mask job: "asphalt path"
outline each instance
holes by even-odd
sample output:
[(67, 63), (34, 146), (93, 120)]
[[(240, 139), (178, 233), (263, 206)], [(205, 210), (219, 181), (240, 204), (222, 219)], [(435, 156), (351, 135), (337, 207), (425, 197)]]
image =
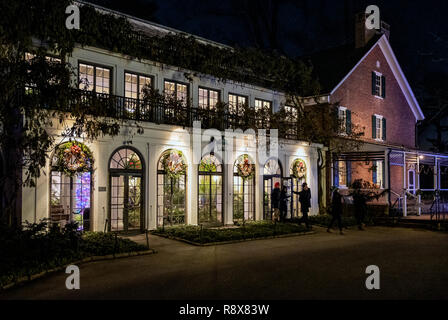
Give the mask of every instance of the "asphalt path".
[[(254, 241), (207, 247), (199, 247), (150, 235), (150, 246), (158, 252), (151, 255), (89, 263), (80, 265), (80, 290), (67, 290), (65, 286), (67, 274), (59, 272), (15, 288), (0, 293), (0, 299), (206, 299), (270, 299), (278, 300), (315, 299), (448, 299), (448, 234), (429, 231), (399, 228), (373, 227), (365, 231), (349, 230), (342, 236), (335, 232), (329, 235), (323, 228), (315, 228), (316, 234), (303, 236)], [(380, 271), (380, 290), (367, 290), (365, 284), (367, 276), (366, 269), (370, 265), (377, 265)], [(145, 243), (145, 236), (135, 236), (134, 240)]]

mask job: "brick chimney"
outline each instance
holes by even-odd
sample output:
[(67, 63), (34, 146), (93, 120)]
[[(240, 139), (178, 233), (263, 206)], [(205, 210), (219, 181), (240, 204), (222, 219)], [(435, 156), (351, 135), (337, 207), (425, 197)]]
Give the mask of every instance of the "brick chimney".
[(380, 30), (373, 29), (369, 31), (365, 26), (367, 15), (363, 12), (355, 14), (355, 47), (358, 48), (364, 47), (375, 35), (380, 34), (385, 34), (388, 39), (390, 38), (390, 25), (383, 21), (381, 21), (380, 26)]

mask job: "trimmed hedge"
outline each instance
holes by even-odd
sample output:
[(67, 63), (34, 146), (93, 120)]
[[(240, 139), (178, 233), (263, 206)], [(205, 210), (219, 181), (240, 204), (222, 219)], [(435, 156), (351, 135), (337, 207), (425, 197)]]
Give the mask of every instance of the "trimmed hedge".
[(197, 243), (205, 244), (208, 243), (232, 241), (258, 238), (271, 237), (281, 235), (307, 232), (306, 228), (297, 224), (287, 223), (275, 223), (263, 221), (261, 222), (251, 222), (236, 228), (203, 228), (201, 232), (201, 226), (178, 226), (159, 228), (151, 232), (153, 234), (163, 236), (165, 237), (178, 238)]
[(124, 239), (119, 237), (115, 238), (115, 234), (88, 232), (83, 234), (79, 231), (77, 224), (67, 224), (62, 230), (55, 227), (49, 227), (49, 224), (44, 220), (39, 223), (29, 224), (19, 228), (13, 228), (0, 224), (0, 287), (13, 282), (20, 278), (32, 275), (63, 266), (72, 262), (89, 257), (148, 250), (146, 246), (140, 245), (128, 239)]

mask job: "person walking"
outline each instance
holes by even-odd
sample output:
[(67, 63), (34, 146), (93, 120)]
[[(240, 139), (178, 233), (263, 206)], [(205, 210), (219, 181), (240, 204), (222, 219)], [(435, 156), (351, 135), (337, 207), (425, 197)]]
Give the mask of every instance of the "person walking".
[(280, 219), (283, 223), (286, 219), (288, 204), (288, 199), (292, 196), (288, 196), (287, 191), (287, 187), (285, 186), (283, 186), (280, 195)]
[(311, 228), (308, 217), (309, 209), (311, 206), (311, 192), (309, 188), (308, 187), (307, 183), (303, 183), (302, 186), (302, 191), (298, 192), (294, 192), (294, 193), (299, 195), (299, 201), (301, 205), (302, 218), (298, 221), (300, 225), (303, 221), (304, 222), (308, 230), (309, 229)]
[(278, 181), (276, 184), (275, 182), (275, 187), (273, 190), (271, 194), (271, 208), (273, 212), (272, 217), (272, 221), (279, 221), (280, 217), (280, 196), (281, 192), (280, 188), (280, 184)]
[(327, 229), (327, 232), (331, 233), (331, 229), (336, 221), (338, 222), (338, 226), (340, 231), (341, 236), (342, 235), (344, 234), (342, 230), (342, 217), (341, 219), (342, 213), (342, 197), (340, 193), (338, 188), (337, 188), (333, 191), (332, 198), (332, 206), (331, 211), (332, 219)]

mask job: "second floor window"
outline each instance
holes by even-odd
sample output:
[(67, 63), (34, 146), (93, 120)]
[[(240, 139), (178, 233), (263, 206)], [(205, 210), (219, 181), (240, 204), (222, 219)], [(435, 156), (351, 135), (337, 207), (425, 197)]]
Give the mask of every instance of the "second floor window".
[(244, 106), (248, 105), (248, 101), (247, 97), (233, 94), (229, 94), (229, 113), (234, 114), (241, 114), (244, 110)]
[(83, 90), (93, 91), (99, 93), (110, 94), (111, 90), (111, 69), (103, 67), (92, 65), (80, 63), (79, 66), (79, 88)]
[(385, 98), (386, 96), (386, 77), (381, 74), (376, 72), (372, 72), (372, 94), (378, 97)]
[(255, 99), (255, 110), (257, 111), (263, 109), (269, 110), (272, 111), (272, 102), (264, 100), (259, 99)]
[(125, 74), (125, 97), (127, 98), (138, 99), (143, 99), (143, 89), (146, 87), (152, 87), (152, 78), (148, 76), (145, 76), (127, 72)]
[(204, 109), (212, 109), (210, 110), (216, 109), (216, 106), (219, 101), (219, 92), (215, 90), (212, 90), (203, 88), (199, 88), (199, 108)]
[(178, 100), (183, 102), (184, 106), (188, 104), (188, 85), (171, 81), (169, 81), (165, 80), (164, 85), (164, 91), (166, 96), (170, 96)]
[(351, 111), (344, 107), (339, 107), (338, 114), (339, 123), (340, 127), (340, 132), (343, 134), (350, 134), (351, 132)]
[(385, 141), (386, 139), (386, 120), (383, 116), (377, 115), (373, 115), (372, 118), (372, 138), (378, 140)]

